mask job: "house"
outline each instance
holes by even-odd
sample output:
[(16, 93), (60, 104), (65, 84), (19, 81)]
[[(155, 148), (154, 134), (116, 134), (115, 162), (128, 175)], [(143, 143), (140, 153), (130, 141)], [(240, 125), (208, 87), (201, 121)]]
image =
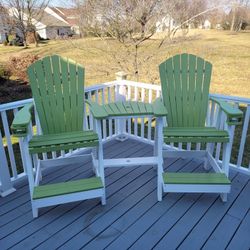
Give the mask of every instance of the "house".
[(10, 25), (8, 21), (8, 15), (5, 8), (1, 7), (0, 8), (0, 43), (3, 43), (6, 39), (7, 34), (10, 27), (9, 27)]
[(172, 17), (168, 16), (164, 17), (159, 21), (156, 24), (156, 32), (163, 32), (167, 30), (172, 30), (175, 26), (175, 21)]
[(203, 27), (205, 29), (211, 29), (211, 23), (207, 18), (204, 22)]
[(40, 36), (41, 38), (46, 39), (54, 39), (58, 37), (64, 36), (68, 36), (72, 35), (72, 31), (70, 25), (66, 22), (52, 15), (45, 11), (40, 21), (34, 21), (34, 25), (36, 26), (37, 32)]
[[(69, 24), (65, 21), (55, 16), (48, 13), (45, 10), (41, 17), (39, 14), (39, 18), (37, 21), (34, 16), (33, 20), (32, 18), (32, 23), (36, 28), (36, 30), (40, 37), (44, 39), (54, 39), (61, 36), (67, 36), (72, 34), (71, 28)], [(15, 8), (10, 8), (9, 10), (9, 14), (12, 18), (17, 16), (17, 12)], [(27, 14), (24, 13), (24, 20), (28, 20)]]
[(71, 8), (53, 7), (46, 7), (45, 10), (47, 13), (62, 21), (67, 23), (71, 28), (72, 32), (75, 34), (80, 34), (79, 23), (79, 16), (76, 8)]

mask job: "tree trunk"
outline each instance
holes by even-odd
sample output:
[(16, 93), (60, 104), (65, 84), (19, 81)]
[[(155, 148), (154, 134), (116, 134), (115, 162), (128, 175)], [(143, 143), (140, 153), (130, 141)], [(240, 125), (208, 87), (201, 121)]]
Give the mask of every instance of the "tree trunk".
[(232, 18), (231, 27), (230, 26), (230, 31), (234, 31), (235, 26), (236, 12), (236, 7), (234, 4), (232, 10), (232, 16), (233, 14)]
[(34, 29), (33, 34), (33, 35), (35, 43), (35, 47), (38, 47), (38, 40), (36, 35), (36, 31)]

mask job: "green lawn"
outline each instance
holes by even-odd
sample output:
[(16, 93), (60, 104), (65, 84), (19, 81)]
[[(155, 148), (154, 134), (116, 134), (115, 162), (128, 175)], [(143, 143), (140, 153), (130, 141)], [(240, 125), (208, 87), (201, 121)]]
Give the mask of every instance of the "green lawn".
[[(213, 66), (213, 75), (211, 89), (212, 93), (250, 97), (250, 32), (231, 33), (227, 31), (211, 30), (192, 30), (186, 39), (166, 44), (158, 50), (157, 47), (160, 41), (159, 35), (146, 43), (143, 47), (139, 49), (139, 61), (146, 61), (139, 67), (140, 81), (149, 82), (159, 84), (158, 65), (168, 57), (177, 53), (181, 53), (185, 52), (197, 54), (212, 62)], [(42, 44), (37, 48), (32, 45), (27, 50), (20, 47), (0, 47), (0, 64), (4, 64), (8, 60), (9, 56), (17, 56), (26, 53), (38, 54), (42, 56), (56, 53), (63, 56), (69, 57), (84, 65), (86, 69), (86, 86), (113, 80), (115, 72), (122, 70), (118, 63), (123, 64), (125, 70), (132, 75), (128, 77), (133, 80), (133, 71), (132, 67), (133, 61), (133, 54), (129, 55), (123, 52), (119, 44), (112, 40), (108, 40), (107, 44), (96, 38), (85, 38), (87, 39), (50, 41)], [(111, 54), (115, 52), (118, 60), (114, 60)], [(151, 56), (150, 60), (144, 60)]]

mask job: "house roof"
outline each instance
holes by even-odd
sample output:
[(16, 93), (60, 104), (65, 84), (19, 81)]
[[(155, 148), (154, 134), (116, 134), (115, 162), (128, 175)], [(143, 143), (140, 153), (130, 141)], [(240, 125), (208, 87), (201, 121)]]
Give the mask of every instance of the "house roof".
[(47, 26), (55, 26), (68, 27), (71, 26), (66, 23), (62, 21), (57, 18), (46, 12), (44, 12), (42, 17), (40, 21), (42, 23)]
[(68, 23), (69, 23), (70, 26), (73, 26), (78, 24), (78, 18), (79, 20), (78, 16), (77, 9), (73, 8), (69, 8), (55, 7), (50, 7), (51, 11), (52, 10), (58, 15), (62, 18)]

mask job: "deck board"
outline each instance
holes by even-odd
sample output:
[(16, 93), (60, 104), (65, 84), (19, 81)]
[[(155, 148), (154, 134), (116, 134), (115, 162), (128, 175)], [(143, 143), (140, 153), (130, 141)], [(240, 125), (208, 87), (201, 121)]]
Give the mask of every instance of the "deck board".
[[(17, 185), (18, 191), (5, 198), (0, 198), (0, 249), (53, 249), (57, 248), (64, 249), (125, 249), (129, 247), (133, 249), (174, 249), (178, 247), (182, 249), (198, 249), (202, 247), (206, 249), (220, 249), (224, 248), (235, 249), (241, 245), (240, 249), (248, 249), (250, 245), (249, 238), (250, 216), (250, 201), (249, 197), (250, 187), (249, 177), (231, 171), (230, 178), (232, 182), (232, 190), (227, 203), (223, 204), (216, 194), (181, 194), (175, 193), (165, 194), (162, 202), (157, 202), (156, 187), (156, 172), (151, 165), (141, 167), (119, 168), (109, 168), (105, 170), (107, 199), (107, 206), (101, 206), (99, 199), (95, 199), (40, 209), (39, 217), (35, 219), (32, 218), (27, 181)], [(112, 158), (131, 156), (135, 157), (153, 155), (152, 146), (132, 140), (128, 140), (122, 143), (114, 140), (105, 145), (104, 151), (105, 157)], [(72, 180), (92, 176), (90, 160), (86, 160), (81, 164), (58, 168), (44, 174), (43, 183), (54, 183), (64, 180)], [(180, 159), (167, 159), (163, 164), (169, 171), (198, 172), (202, 170), (201, 161)], [(227, 232), (226, 238), (223, 233)]]

